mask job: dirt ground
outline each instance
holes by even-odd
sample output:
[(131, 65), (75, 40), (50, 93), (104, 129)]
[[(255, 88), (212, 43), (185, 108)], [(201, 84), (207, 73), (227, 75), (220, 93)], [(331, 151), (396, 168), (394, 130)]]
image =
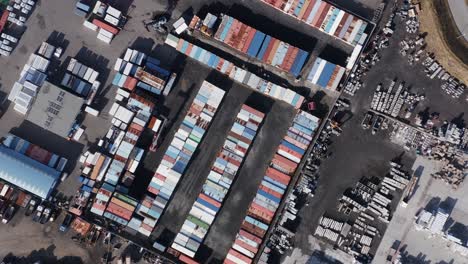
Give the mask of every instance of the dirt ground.
[(427, 32), (426, 41), (428, 43), (427, 50), (434, 53), (437, 59), (451, 74), (465, 83), (468, 83), (468, 67), (452, 53), (444, 39), (439, 25), (439, 21), (434, 11), (434, 5), (432, 0), (425, 0), (420, 2), (422, 11), (419, 16), (420, 22), (420, 32)]

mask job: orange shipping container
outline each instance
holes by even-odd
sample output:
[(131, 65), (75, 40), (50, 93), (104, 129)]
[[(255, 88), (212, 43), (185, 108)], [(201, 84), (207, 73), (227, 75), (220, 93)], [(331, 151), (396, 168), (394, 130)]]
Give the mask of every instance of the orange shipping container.
[(117, 205), (130, 211), (132, 211), (136, 208), (135, 207), (116, 198), (117, 197), (112, 197), (111, 200), (111, 202), (116, 204)]
[(94, 180), (96, 179), (101, 168), (105, 159), (105, 156), (101, 155), (98, 159), (95, 166), (94, 167), (90, 177), (93, 181)]

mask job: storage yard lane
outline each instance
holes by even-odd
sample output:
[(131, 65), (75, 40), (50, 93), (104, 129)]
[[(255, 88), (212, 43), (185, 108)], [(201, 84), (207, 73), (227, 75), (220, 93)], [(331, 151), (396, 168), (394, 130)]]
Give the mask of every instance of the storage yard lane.
[(219, 86), (229, 89), (225, 98), (210, 128), (199, 146), (199, 150), (195, 155), (177, 189), (172, 200), (169, 204), (165, 213), (160, 220), (159, 227), (155, 231), (155, 237), (164, 236), (160, 238), (163, 244), (167, 238), (172, 239), (175, 237), (166, 238), (164, 234), (169, 231), (175, 236), (182, 225), (207, 176), (210, 168), (214, 161), (216, 154), (222, 146), (224, 140), (235, 118), (234, 113), (238, 112), (242, 104), (247, 98), (251, 91), (237, 85), (230, 88), (225, 86)]
[(224, 259), (233, 243), (236, 235), (245, 216), (250, 203), (255, 196), (264, 174), (280, 142), (290, 125), (294, 117), (292, 109), (283, 103), (276, 102), (273, 106), (270, 112), (266, 114), (266, 118), (262, 127), (258, 133), (246, 160), (240, 171), (236, 182), (232, 185), (230, 193), (213, 224), (205, 240), (206, 251), (199, 253), (205, 258), (211, 254), (211, 260), (215, 260), (219, 261)]

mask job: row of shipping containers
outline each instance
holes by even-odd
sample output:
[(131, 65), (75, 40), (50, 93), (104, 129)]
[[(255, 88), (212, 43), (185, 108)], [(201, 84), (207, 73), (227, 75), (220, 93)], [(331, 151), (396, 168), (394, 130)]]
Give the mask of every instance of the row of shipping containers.
[(122, 58), (118, 58), (114, 67), (114, 69), (117, 73), (112, 81), (113, 85), (132, 91), (137, 87), (155, 94), (159, 95), (171, 89), (176, 75), (160, 66), (160, 61), (141, 52), (128, 48)]
[(323, 88), (333, 90), (337, 90), (338, 87), (346, 71), (344, 67), (331, 63), (321, 58), (317, 58), (312, 67), (307, 77), (307, 81), (313, 84), (318, 85)]
[(204, 81), (199, 91), (189, 109), (163, 157), (163, 159), (157, 168), (155, 173), (146, 190), (155, 197), (152, 202), (153, 206), (149, 209), (154, 212), (149, 213), (154, 217), (153, 226), (155, 226), (178, 184), (180, 179), (184, 173), (193, 155), (209, 127), (225, 95), (225, 91), (206, 81)]
[(298, 77), (304, 66), (309, 56), (309, 53), (292, 45), (270, 36), (245, 24), (234, 18), (226, 15), (222, 15), (222, 21), (214, 36), (216, 39), (241, 52), (250, 56), (258, 59), (269, 65), (277, 67)]
[(304, 97), (297, 93), (291, 90), (270, 82), (256, 75), (237, 66), (233, 63), (195, 45), (185, 40), (169, 34), (165, 43), (173, 47), (182, 53), (228, 76), (232, 79), (266, 95), (268, 95), (278, 100), (284, 101), (297, 109), (301, 107), (304, 101)]
[(221, 207), (224, 200), (244, 160), (260, 126), (264, 118), (265, 114), (246, 105), (243, 105), (216, 159), (203, 186), (202, 190), (192, 207), (180, 231), (177, 235), (171, 247), (176, 250), (189, 257), (193, 258), (198, 250), (209, 230), (209, 229)]
[(241, 228), (237, 235), (235, 240), (225, 259), (224, 263), (251, 264), (253, 260), (258, 252), (272, 221), (288, 187), (290, 181), (307, 149), (311, 143), (316, 129), (318, 128), (320, 120), (316, 117), (304, 111), (299, 111), (280, 144), (265, 174), (254, 199), (249, 206), (247, 214), (242, 223)]
[(367, 37), (365, 31), (368, 25), (367, 22), (323, 0), (260, 0), (263, 2), (282, 11), (283, 12), (296, 18), (319, 30), (344, 41), (354, 46), (359, 43), (363, 43)]
[(89, 105), (93, 100), (100, 86), (100, 82), (96, 79), (99, 77), (99, 72), (90, 67), (83, 64), (74, 58), (72, 58), (67, 66), (67, 70), (60, 84), (70, 89), (84, 97), (87, 101), (85, 102)]
[(135, 177), (133, 174), (142, 158), (144, 150), (135, 146), (150, 119), (155, 104), (150, 99), (131, 92), (128, 96), (126, 103), (114, 103), (108, 113), (112, 116), (112, 125), (105, 137), (106, 142), (107, 140), (106, 148), (111, 157), (101, 155), (103, 160), (95, 165), (91, 174), (91, 180), (103, 181), (102, 187), (98, 190), (90, 211), (96, 214), (107, 218), (122, 225), (127, 225), (130, 221), (133, 214), (138, 204), (138, 202), (126, 194)]
[(48, 151), (42, 148), (37, 145), (30, 143), (30, 142), (12, 134), (7, 134), (4, 139), (2, 143), (5, 146), (17, 152), (41, 163), (45, 165), (58, 171), (62, 172), (65, 166), (68, 161), (67, 159), (58, 155)]

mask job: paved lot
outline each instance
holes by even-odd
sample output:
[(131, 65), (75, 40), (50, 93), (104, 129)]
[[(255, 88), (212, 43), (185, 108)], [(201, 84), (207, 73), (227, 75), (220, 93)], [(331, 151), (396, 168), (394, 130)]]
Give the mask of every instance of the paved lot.
[(95, 263), (96, 259), (102, 256), (102, 251), (99, 247), (93, 248), (87, 248), (74, 243), (70, 238), (72, 235), (72, 230), (66, 233), (62, 233), (57, 230), (63, 218), (63, 214), (54, 222), (43, 225), (33, 222), (31, 217), (24, 216), (24, 211), (20, 210), (15, 215), (10, 223), (6, 225), (2, 224), (0, 227), (0, 260), (4, 257), (13, 255), (21, 259), (18, 263), (32, 263), (39, 260), (45, 261), (45, 263), (68, 263), (72, 264), (77, 263)]
[(438, 263), (442, 262), (449, 263), (466, 263), (466, 258), (458, 254), (451, 251), (448, 247), (450, 243), (438, 236), (431, 237), (429, 232), (416, 230), (414, 226), (414, 217), (420, 209), (425, 207), (435, 198), (440, 201), (444, 201), (448, 198), (456, 199), (456, 203), (450, 217), (455, 221), (459, 221), (463, 224), (467, 225), (468, 203), (466, 193), (468, 190), (468, 185), (465, 181), (456, 191), (441, 181), (433, 179), (430, 174), (437, 170), (437, 165), (424, 158), (418, 157), (413, 167), (415, 169), (420, 166), (424, 166), (424, 170), (418, 182), (416, 192), (409, 202), (406, 208), (399, 206), (396, 211), (393, 219), (389, 226), (375, 257), (374, 263), (383, 263), (392, 244), (397, 240), (406, 246), (405, 251), (410, 255), (415, 256), (419, 256), (419, 262), (427, 261), (423, 263)]

